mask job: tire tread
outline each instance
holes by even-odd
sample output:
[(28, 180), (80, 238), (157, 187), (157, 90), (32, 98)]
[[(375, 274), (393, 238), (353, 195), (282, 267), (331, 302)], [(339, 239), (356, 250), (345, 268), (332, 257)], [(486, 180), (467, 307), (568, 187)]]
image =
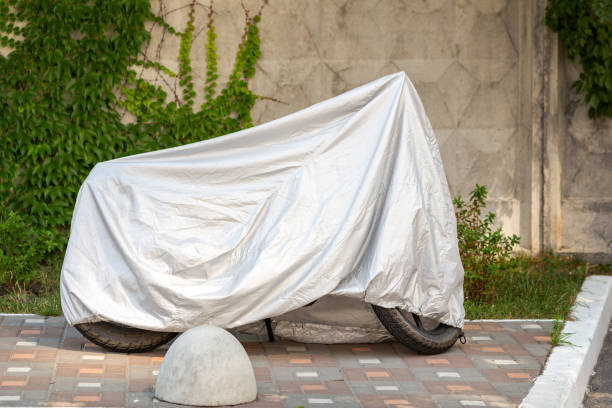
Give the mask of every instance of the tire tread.
[(435, 330), (430, 332), (419, 330), (403, 316), (401, 312), (397, 309), (389, 309), (372, 305), (375, 313), (385, 328), (401, 343), (415, 351), (424, 354), (439, 354), (451, 348), (462, 333), (461, 329), (450, 326), (441, 323)]
[(171, 340), (178, 334), (171, 332), (157, 332), (119, 325), (108, 322), (96, 322), (94, 323), (83, 323), (74, 326), (82, 335), (95, 344), (108, 350), (116, 352), (144, 352), (149, 351)]

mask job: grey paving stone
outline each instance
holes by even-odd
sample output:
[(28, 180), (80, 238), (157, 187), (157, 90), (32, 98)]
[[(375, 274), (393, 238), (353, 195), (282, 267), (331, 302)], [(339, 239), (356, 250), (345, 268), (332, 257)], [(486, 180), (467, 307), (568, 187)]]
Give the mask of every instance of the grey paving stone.
[(239, 341), (244, 342), (248, 342), (252, 341), (255, 342), (259, 341), (258, 336), (254, 334), (247, 333), (241, 332), (236, 332), (232, 333)]
[(15, 367), (24, 366), (31, 367), (31, 371), (27, 374), (32, 375), (39, 375), (43, 376), (46, 375), (50, 375), (54, 373), (56, 363), (42, 363), (35, 362), (31, 363), (9, 363), (6, 367)]
[(278, 393), (278, 389), (276, 385), (272, 382), (257, 381), (257, 389), (259, 394), (263, 394)]
[(3, 349), (11, 349), (15, 347), (16, 339), (13, 337), (0, 337), (0, 348)]
[[(105, 379), (95, 379), (92, 381), (98, 381), (102, 383), (101, 390), (103, 392), (108, 391), (112, 391), (123, 392), (127, 391), (127, 381), (124, 379), (112, 379), (109, 378)], [(89, 381), (89, 378), (80, 378), (80, 381)]]
[(61, 340), (61, 339), (57, 338), (47, 337), (43, 337), (39, 338), (38, 343), (41, 347), (42, 346), (53, 348), (58, 348), (60, 344)]
[(67, 350), (60, 350), (57, 357), (57, 361), (64, 363), (80, 363), (82, 359), (82, 354), (84, 354), (79, 351)]
[[(428, 392), (421, 382), (417, 381), (399, 381), (395, 383), (399, 388), (400, 392), (407, 395), (420, 394), (420, 395), (427, 394)], [(389, 391), (384, 391), (387, 392)]]
[(24, 391), (23, 396), (24, 403), (25, 402), (34, 402), (38, 405), (41, 402), (45, 402), (48, 400), (49, 396), (49, 392), (47, 391), (40, 391), (36, 390), (38, 391)]
[(151, 407), (153, 404), (153, 393), (148, 393), (139, 392), (137, 393), (126, 393), (126, 406), (131, 407)]
[[(300, 395), (291, 395), (286, 398), (285, 397), (282, 401), (283, 406), (287, 408), (295, 408), (299, 406), (308, 406), (306, 399), (306, 396)], [(331, 407), (334, 405), (332, 404), (316, 404), (322, 407), (329, 406), (327, 407)]]
[(467, 381), (486, 381), (486, 379), (480, 370), (479, 370), (475, 368), (457, 368), (456, 371), (460, 373), (461, 377)]
[(551, 331), (553, 326), (553, 322), (551, 321), (539, 321), (538, 323), (543, 327), (544, 331), (548, 333), (549, 332)]
[[(316, 344), (315, 343), (311, 344), (304, 345), (306, 348), (308, 353), (313, 354), (326, 354), (330, 353), (330, 351), (329, 347), (325, 344)], [(297, 343), (296, 343), (292, 346), (299, 346), (303, 344)]]
[(83, 337), (79, 331), (73, 327), (68, 327), (64, 330), (63, 334), (63, 338), (69, 339), (74, 338), (83, 338)]
[[(445, 395), (444, 396), (438, 395), (432, 395), (432, 398), (436, 404), (440, 408), (466, 408), (460, 404), (458, 397)], [(476, 399), (478, 398), (470, 397), (470, 399)]]
[(265, 356), (263, 355), (249, 355), (249, 358), (253, 367), (261, 367), (268, 366), (269, 364)]
[(344, 357), (346, 356), (335, 355), (335, 360), (336, 360), (339, 367), (346, 368), (358, 368), (362, 366), (358, 361), (357, 357), (351, 355)]
[[(308, 407), (315, 407), (319, 408), (324, 407), (335, 407), (346, 408), (361, 407), (361, 405), (355, 397), (339, 396), (321, 395), (313, 394), (315, 395), (301, 396), (290, 396), (282, 401), (284, 406), (288, 408), (295, 408), (301, 405)], [(308, 399), (323, 400), (331, 400), (331, 403), (309, 403)]]
[[(376, 385), (372, 382), (352, 382), (347, 384), (352, 391), (356, 395), (367, 395), (376, 394), (377, 392), (374, 387)], [(380, 382), (380, 385), (395, 385), (395, 383)]]
[(506, 396), (513, 397), (521, 396), (519, 397), (525, 396), (533, 385), (533, 383), (529, 382), (515, 382), (511, 383), (492, 383), (493, 386), (501, 393)]
[[(474, 368), (464, 368), (442, 367), (433, 368), (431, 367), (415, 367), (410, 369), (417, 380), (422, 381), (486, 381), (486, 379), (478, 369)], [(460, 377), (440, 376), (436, 373), (448, 373), (450, 372), (454, 372), (458, 373)]]
[(54, 382), (51, 387), (51, 391), (73, 391), (76, 389), (76, 385), (78, 381), (76, 378), (66, 377), (55, 377)]
[(518, 342), (514, 339), (510, 333), (506, 332), (493, 332), (489, 334), (492, 339), (492, 343), (497, 344), (518, 344)]
[(2, 326), (22, 326), (24, 322), (25, 318), (23, 317), (5, 316), (1, 323)]
[[(381, 357), (378, 357), (382, 363), (377, 366), (384, 366), (386, 368), (403, 368), (408, 367), (408, 366), (405, 361), (405, 360), (399, 357), (391, 356), (385, 356)], [(365, 365), (365, 366), (370, 368), (375, 367), (376, 367), (376, 365)]]
[(523, 346), (531, 355), (536, 356), (547, 356), (549, 353), (551, 349), (551, 345), (529, 344), (524, 344)]
[[(296, 370), (291, 367), (275, 367), (272, 369), (270, 371), (272, 378), (278, 381), (294, 381), (296, 378), (295, 374)], [(317, 369), (303, 369), (303, 371), (310, 371), (317, 372), (317, 377), (319, 374)]]
[[(500, 356), (486, 355), (472, 355), (468, 357), (472, 362), (476, 368), (491, 368), (514, 369), (541, 369), (541, 365), (535, 358), (528, 356), (514, 356), (504, 355)], [(509, 365), (493, 362), (496, 360), (514, 360), (518, 364), (507, 364)]]
[[(519, 321), (507, 322), (501, 321), (497, 323), (503, 328), (508, 331), (520, 331), (522, 330), (521, 326), (526, 323), (525, 322)], [(534, 322), (538, 324), (540, 323), (538, 322)]]

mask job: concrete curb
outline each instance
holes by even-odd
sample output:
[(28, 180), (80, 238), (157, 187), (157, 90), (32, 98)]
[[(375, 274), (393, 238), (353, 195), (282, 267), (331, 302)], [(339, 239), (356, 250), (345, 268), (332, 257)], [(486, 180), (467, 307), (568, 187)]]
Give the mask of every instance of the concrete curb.
[(580, 407), (592, 371), (595, 365), (605, 337), (612, 314), (612, 276), (588, 276), (582, 286), (581, 291), (572, 310), (572, 315), (576, 320), (566, 322), (562, 333), (568, 335), (568, 341), (573, 344), (554, 347), (548, 358), (543, 372), (536, 380), (534, 385), (518, 407), (521, 408), (560, 407), (575, 408)]

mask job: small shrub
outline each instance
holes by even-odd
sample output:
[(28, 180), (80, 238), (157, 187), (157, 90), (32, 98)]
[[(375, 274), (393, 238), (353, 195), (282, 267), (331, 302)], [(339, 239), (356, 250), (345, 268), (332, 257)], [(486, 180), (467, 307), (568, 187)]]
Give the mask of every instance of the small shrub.
[(476, 184), (475, 189), (470, 193), (469, 202), (464, 202), (460, 195), (453, 200), (456, 210), (458, 240), (460, 253), (465, 272), (464, 289), (466, 299), (477, 300), (483, 300), (491, 298), (494, 293), (500, 267), (510, 262), (513, 247), (519, 243), (520, 239), (516, 234), (509, 237), (503, 235), (501, 228), (494, 228), (495, 214), (489, 211), (486, 216), (482, 217), (482, 209), (485, 205), (487, 194), (486, 187)]
[(37, 274), (46, 256), (61, 245), (51, 232), (33, 226), (23, 217), (13, 211), (0, 212), (0, 285), (14, 287), (19, 284), (28, 285)]

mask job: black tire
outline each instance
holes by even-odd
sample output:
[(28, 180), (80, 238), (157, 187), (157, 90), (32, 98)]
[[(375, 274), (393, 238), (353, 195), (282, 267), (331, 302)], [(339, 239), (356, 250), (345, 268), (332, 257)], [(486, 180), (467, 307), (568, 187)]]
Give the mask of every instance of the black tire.
[(86, 323), (75, 325), (76, 329), (92, 342), (110, 351), (119, 352), (144, 352), (149, 351), (173, 339), (178, 334), (173, 332), (158, 332), (140, 329), (107, 322), (96, 322), (94, 323)]
[(439, 354), (451, 348), (463, 333), (461, 329), (450, 326), (437, 322), (435, 327), (428, 329), (424, 326), (418, 315), (404, 312), (396, 308), (390, 309), (372, 305), (375, 313), (383, 325), (399, 342), (417, 352), (424, 354)]

